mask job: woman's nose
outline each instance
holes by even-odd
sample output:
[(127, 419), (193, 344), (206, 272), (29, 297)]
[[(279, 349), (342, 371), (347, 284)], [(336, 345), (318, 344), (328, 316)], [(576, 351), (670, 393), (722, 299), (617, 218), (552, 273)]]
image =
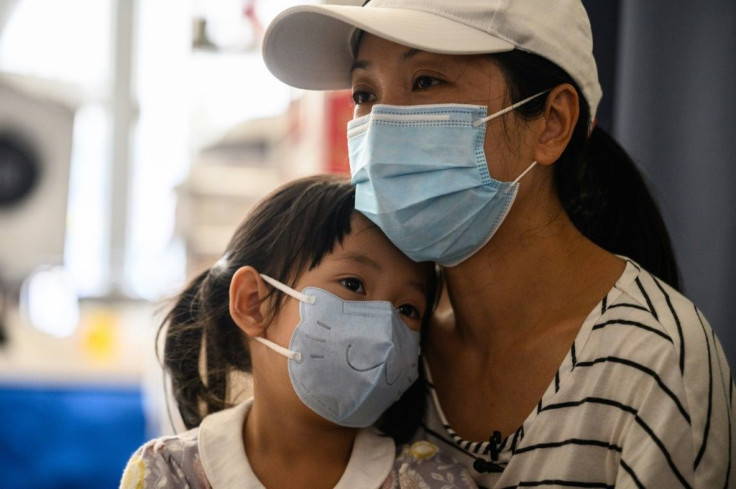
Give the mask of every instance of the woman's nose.
[(399, 88), (401, 84), (397, 83), (388, 83), (376, 98), (375, 104), (394, 105), (400, 106), (413, 104), (410, 96), (411, 94)]
[(373, 98), (370, 102), (356, 105), (354, 113), (354, 117), (358, 117), (370, 113), (374, 105), (394, 105), (398, 106), (413, 105), (411, 98), (411, 94), (401, 90), (401, 86), (399, 82), (386, 82), (381, 84), (381, 87), (375, 91)]

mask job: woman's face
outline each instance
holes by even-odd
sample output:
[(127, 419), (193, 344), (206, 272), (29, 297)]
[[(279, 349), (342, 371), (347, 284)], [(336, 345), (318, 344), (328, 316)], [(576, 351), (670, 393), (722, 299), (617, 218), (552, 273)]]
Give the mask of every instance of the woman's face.
[[(448, 55), (431, 53), (410, 48), (364, 33), (352, 71), (352, 91), (355, 104), (354, 118), (370, 113), (373, 104), (410, 105), (453, 103), (483, 105), (487, 107), (487, 113), (491, 114), (511, 104), (505, 79), (500, 69), (488, 55)], [(504, 181), (514, 180), (533, 160), (530, 145), (523, 144), (524, 138), (523, 125), (511, 122), (516, 120), (512, 113), (487, 123), (484, 147), (491, 174), (494, 178)]]

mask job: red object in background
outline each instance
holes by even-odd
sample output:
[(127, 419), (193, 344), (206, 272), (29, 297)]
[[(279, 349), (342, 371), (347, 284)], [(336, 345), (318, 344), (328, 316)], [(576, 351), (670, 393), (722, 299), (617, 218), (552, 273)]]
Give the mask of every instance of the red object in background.
[(353, 118), (353, 105), (351, 90), (325, 92), (325, 144), (326, 154), (325, 171), (331, 173), (350, 174), (347, 141), (347, 122)]
[(256, 11), (256, 5), (257, 0), (245, 0), (243, 6), (242, 12), (245, 18), (249, 20), (253, 29), (254, 35), (254, 39), (260, 46), (263, 36), (264, 30)]

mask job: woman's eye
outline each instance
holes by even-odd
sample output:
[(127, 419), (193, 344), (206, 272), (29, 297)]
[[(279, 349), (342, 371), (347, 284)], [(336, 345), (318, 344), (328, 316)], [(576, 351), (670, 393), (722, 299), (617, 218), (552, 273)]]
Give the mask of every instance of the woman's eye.
[(439, 79), (428, 76), (420, 76), (415, 79), (413, 88), (417, 90), (427, 89), (441, 83)]
[(404, 304), (397, 307), (397, 312), (402, 315), (406, 316), (413, 319), (420, 319), (421, 317), (420, 311), (414, 306), (408, 304)]
[(365, 91), (355, 90), (352, 95), (353, 102), (357, 105), (365, 104), (370, 102), (371, 96), (369, 92)]
[(347, 278), (340, 281), (341, 284), (346, 288), (356, 293), (361, 294), (365, 294), (364, 285), (360, 279), (350, 277), (352, 278)]

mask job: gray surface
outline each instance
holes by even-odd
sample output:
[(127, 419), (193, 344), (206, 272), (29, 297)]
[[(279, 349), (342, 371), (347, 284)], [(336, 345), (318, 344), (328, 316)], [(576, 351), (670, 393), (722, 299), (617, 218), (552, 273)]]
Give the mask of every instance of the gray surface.
[(736, 369), (736, 328), (733, 321), (736, 309), (736, 1), (676, 2), (661, 0), (626, 0), (621, 2), (621, 10), (613, 133), (642, 168), (660, 204), (672, 238), (680, 266), (686, 295), (703, 311), (723, 344), (732, 369)]

